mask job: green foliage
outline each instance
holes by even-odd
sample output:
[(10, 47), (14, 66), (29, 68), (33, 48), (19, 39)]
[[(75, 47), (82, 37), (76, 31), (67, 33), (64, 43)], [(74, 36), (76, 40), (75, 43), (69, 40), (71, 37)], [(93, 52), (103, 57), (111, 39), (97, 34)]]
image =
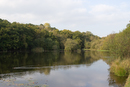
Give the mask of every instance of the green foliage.
[(91, 41), (90, 45), (90, 49), (100, 50), (102, 45), (103, 40), (101, 39), (93, 39), (95, 40)]
[(54, 41), (53, 44), (52, 49), (55, 50), (60, 49), (59, 44), (59, 42), (58, 41)]
[(85, 44), (83, 45), (85, 45), (85, 49), (90, 49), (91, 45), (90, 47), (91, 43), (90, 42), (85, 40)]
[(126, 26), (126, 27), (130, 27), (130, 23), (129, 22)]
[(45, 50), (51, 50), (66, 49), (70, 49), (65, 45), (68, 43), (68, 39), (69, 39), (73, 40), (69, 42), (73, 47), (72, 46), (71, 50), (73, 50), (87, 48), (89, 49), (91, 46), (91, 42), (99, 37), (92, 34), (91, 32), (87, 31), (86, 33), (84, 32), (82, 33), (78, 31), (73, 32), (65, 29), (60, 31), (54, 27), (51, 27), (49, 23), (42, 24), (38, 25), (28, 24), (23, 24), (16, 22), (11, 23), (6, 20), (4, 20), (0, 19), (0, 51), (9, 51), (26, 50), (30, 50), (39, 47), (44, 49)]
[(46, 38), (44, 44), (44, 49), (45, 49), (48, 50), (46, 49), (51, 50), (54, 42), (53, 42), (51, 38)]
[[(111, 63), (110, 72), (113, 72), (115, 75), (120, 76), (126, 76), (130, 74), (130, 59), (129, 61), (130, 53), (130, 24), (127, 24), (126, 29), (125, 29), (122, 31), (116, 34), (111, 34), (104, 38), (103, 44), (101, 48), (102, 49), (106, 50), (110, 50), (110, 52), (114, 57), (119, 58), (115, 60)], [(125, 86), (125, 87), (129, 87), (130, 85), (130, 78), (128, 78), (126, 83)]]
[(117, 51), (116, 52), (117, 56), (124, 57), (128, 56), (126, 57), (130, 56), (129, 52), (130, 54), (130, 27), (127, 27), (127, 28), (115, 36), (115, 43), (113, 43), (117, 46), (113, 49)]
[(103, 42), (101, 48), (102, 49), (107, 50), (111, 50), (111, 52), (114, 46), (114, 38), (116, 34), (111, 34), (107, 36), (108, 37), (103, 38)]
[(86, 31), (88, 32), (84, 33), (84, 40), (85, 38), (84, 43), (84, 48), (87, 49), (100, 49), (100, 47), (102, 40), (100, 37), (93, 35), (90, 31)]
[(73, 32), (72, 40), (73, 39), (74, 39), (78, 42), (80, 49), (83, 49), (84, 47), (84, 41), (86, 37), (85, 38), (84, 34), (80, 33), (82, 32), (77, 31)]
[(66, 42), (65, 43), (65, 50), (68, 50), (73, 51), (79, 49), (79, 45), (77, 41), (73, 40), (68, 38)]
[(115, 35), (113, 42), (110, 46), (111, 50), (110, 48), (111, 53), (116, 54), (115, 56), (120, 57), (129, 57), (130, 56), (129, 52), (130, 54), (130, 43), (129, 45), (130, 41), (130, 27), (127, 27), (126, 29), (119, 33)]
[(46, 38), (38, 38), (34, 40), (35, 47), (44, 47), (44, 44), (45, 40), (44, 39)]
[(111, 34), (106, 37), (103, 42), (103, 44), (101, 48), (102, 49), (106, 50), (110, 50), (111, 54), (112, 54), (116, 57), (121, 57), (121, 58), (125, 57), (129, 57), (130, 55), (130, 43), (129, 45), (130, 41), (130, 26), (127, 26), (127, 28), (123, 30), (123, 31), (116, 34)]
[(72, 40), (73, 32), (72, 31), (64, 29), (65, 30), (60, 31), (60, 34), (64, 36), (66, 38), (71, 38)]
[(46, 28), (51, 28), (50, 24), (49, 23), (45, 23), (44, 26)]

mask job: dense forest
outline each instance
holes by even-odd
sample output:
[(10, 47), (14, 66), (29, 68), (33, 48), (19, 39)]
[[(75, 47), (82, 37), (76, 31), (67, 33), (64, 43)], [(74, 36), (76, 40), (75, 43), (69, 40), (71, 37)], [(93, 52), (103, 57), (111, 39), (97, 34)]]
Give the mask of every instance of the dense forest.
[[(81, 49), (85, 48), (88, 49), (96, 47), (96, 43), (95, 40), (101, 39), (101, 38), (95, 35), (94, 35), (90, 32), (89, 31), (85, 32), (76, 31), (74, 32), (71, 31), (66, 29), (62, 30), (59, 30), (54, 27), (51, 27), (49, 23), (42, 24), (38, 25), (28, 24), (24, 24), (16, 22), (10, 23), (10, 22), (6, 20), (0, 19), (0, 51), (17, 51), (34, 50), (57, 50), (61, 49), (75, 51), (73, 50)], [(92, 42), (94, 43), (91, 43)]]
[(117, 57), (129, 57), (130, 55), (130, 23), (126, 25), (126, 28), (122, 31), (118, 33), (114, 33), (102, 38), (98, 36), (94, 35), (89, 31), (83, 32), (77, 31), (73, 32), (69, 30), (66, 29), (62, 30), (58, 30), (57, 28), (53, 27), (48, 23), (38, 25), (30, 24), (24, 24), (16, 22), (10, 23), (10, 22), (6, 20), (0, 19), (0, 51), (16, 51), (35, 50), (61, 50), (59, 49), (65, 50), (69, 50), (74, 51), (78, 49), (84, 49), (105, 50), (109, 50), (111, 53), (112, 54)]

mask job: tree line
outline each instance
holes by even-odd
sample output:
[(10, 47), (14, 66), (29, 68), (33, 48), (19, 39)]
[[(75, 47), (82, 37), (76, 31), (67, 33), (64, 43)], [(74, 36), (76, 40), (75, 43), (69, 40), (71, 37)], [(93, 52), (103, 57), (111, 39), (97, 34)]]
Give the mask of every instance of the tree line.
[(105, 50), (109, 50), (111, 53), (112, 54), (118, 57), (130, 56), (130, 23), (126, 25), (126, 28), (122, 31), (118, 33), (109, 34), (108, 36), (102, 38), (96, 35), (94, 35), (89, 31), (83, 32), (77, 31), (73, 32), (69, 30), (66, 29), (62, 30), (58, 30), (57, 28), (53, 27), (51, 27), (49, 23), (42, 24), (38, 25), (30, 24), (32, 23), (26, 24), (15, 22), (12, 23), (7, 20), (1, 19), (0, 20), (0, 51), (20, 51), (31, 50), (36, 48), (40, 48), (44, 50), (61, 50), (59, 49), (65, 50), (69, 50), (74, 51), (78, 49), (86, 49)]
[[(93, 40), (89, 41), (89, 40), (85, 40), (85, 47), (86, 47), (90, 49), (101, 50), (108, 50), (113, 56), (122, 58), (125, 57), (130, 57), (130, 23), (129, 23), (125, 26), (127, 27), (118, 33), (114, 33), (110, 34), (105, 37), (100, 38)], [(92, 37), (88, 38), (90, 39)]]
[(130, 57), (130, 24), (129, 22), (126, 26), (126, 28), (118, 33), (115, 33), (111, 34), (106, 37), (105, 38), (103, 41), (102, 47), (101, 48), (106, 50), (110, 50), (111, 54), (112, 54), (117, 57), (123, 58), (124, 57)]
[(94, 47), (97, 47), (95, 41), (102, 39), (98, 36), (94, 35), (89, 31), (83, 32), (77, 31), (73, 32), (71, 31), (66, 29), (62, 30), (58, 30), (57, 28), (53, 27), (51, 27), (49, 23), (42, 24), (38, 25), (30, 24), (32, 23), (27, 24), (23, 24), (18, 22), (14, 22), (12, 23), (7, 20), (1, 19), (0, 20), (0, 51), (20, 51), (31, 50), (36, 48), (40, 48), (44, 50), (58, 50), (62, 49), (65, 50), (69, 50), (73, 51), (79, 49), (94, 49)]

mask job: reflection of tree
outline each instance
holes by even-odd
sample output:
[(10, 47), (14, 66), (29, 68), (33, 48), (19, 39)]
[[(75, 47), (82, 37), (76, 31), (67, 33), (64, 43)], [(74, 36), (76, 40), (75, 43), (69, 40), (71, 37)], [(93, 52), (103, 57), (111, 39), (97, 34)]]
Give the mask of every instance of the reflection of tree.
[[(110, 55), (106, 52), (89, 51), (85, 51), (85, 52), (78, 53), (72, 52), (66, 52), (62, 53), (58, 52), (53, 52), (35, 53), (2, 53), (0, 57), (0, 74), (12, 73), (14, 73), (10, 75), (17, 76), (22, 76), (28, 74), (32, 74), (36, 72), (40, 72), (42, 74), (49, 75), (52, 69), (54, 70), (61, 69), (68, 69), (73, 67), (73, 66), (78, 68), (79, 66), (80, 68), (79, 64), (87, 64), (85, 65), (89, 66), (94, 62), (100, 59), (102, 59), (106, 62), (108, 62), (109, 58), (105, 58), (109, 56)], [(120, 86), (122, 86), (125, 82), (126, 78), (120, 77), (118, 77), (110, 73), (110, 75), (108, 79), (110, 87), (116, 84)], [(28, 67), (34, 67), (31, 69), (12, 69), (15, 67), (23, 67), (21, 66)], [(9, 76), (5, 76), (5, 78), (10, 76), (8, 75)], [(2, 77), (0, 77), (0, 78), (4, 78)], [(39, 68), (34, 68), (37, 67)]]
[(79, 61), (83, 58), (82, 57), (80, 54), (68, 52), (65, 52), (64, 55), (63, 59), (66, 65), (67, 64), (78, 64), (82, 61)]
[(96, 51), (91, 51), (90, 55), (91, 53), (91, 58), (96, 59), (100, 59), (103, 58), (101, 59), (106, 58), (110, 56), (108, 52), (104, 52)]
[(91, 58), (90, 51), (86, 51), (84, 54), (84, 59), (86, 60), (85, 63), (87, 66), (90, 66), (95, 60)]
[(43, 68), (45, 69), (41, 69), (38, 71), (42, 74), (43, 72), (45, 75), (49, 75), (51, 70), (51, 68)]
[[(66, 52), (62, 53), (58, 52), (54, 52), (38, 53), (5, 53), (0, 54), (0, 74), (13, 73), (12, 75), (15, 76), (23, 76), (27, 74), (32, 74), (36, 72), (40, 72), (42, 74), (49, 75), (52, 69), (54, 70), (61, 69), (69, 69), (73, 67), (73, 66), (79, 68), (77, 67), (81, 67), (77, 65), (82, 64), (87, 64), (85, 65), (89, 66), (94, 62), (100, 59), (102, 59), (106, 62), (108, 63), (108, 60), (111, 58), (105, 58), (109, 56), (110, 55), (106, 52), (88, 51), (79, 53), (70, 52)], [(113, 86), (117, 84), (119, 87), (124, 85), (126, 78), (124, 77), (118, 77), (110, 73), (108, 80), (110, 86)], [(40, 67), (37, 69), (31, 69), (21, 70), (23, 69), (17, 70), (18, 69), (13, 69), (13, 67), (22, 67), (20, 66), (31, 67)], [(44, 66), (47, 66), (47, 68), (44, 68)], [(5, 77), (10, 77), (8, 76), (7, 76)]]
[(105, 52), (97, 51), (91, 51), (90, 53), (92, 61), (93, 59), (97, 60), (101, 59), (107, 63), (108, 64), (109, 64), (111, 59), (110, 56), (109, 52)]
[(91, 51), (85, 51), (84, 54), (85, 59), (88, 58), (90, 58), (91, 57), (90, 52)]
[(117, 76), (112, 73), (110, 73), (109, 75), (108, 82), (109, 80), (109, 85), (112, 86), (116, 84), (117, 85), (120, 87), (124, 87), (124, 85), (126, 81), (127, 77), (123, 77)]
[[(53, 52), (37, 53), (21, 53), (16, 52), (12, 53), (2, 53), (0, 57), (0, 72), (1, 74), (13, 72), (23, 72), (27, 71), (27, 69), (26, 70), (24, 69), (13, 69), (16, 67), (36, 67), (51, 66), (67, 65), (72, 65), (85, 63), (84, 58), (84, 53), (74, 53), (64, 52), (66, 53)], [(68, 67), (62, 67), (60, 68), (68, 69), (66, 68), (71, 68), (71, 66), (66, 66)], [(43, 71), (47, 74), (47, 70), (45, 71), (44, 69), (39, 72)], [(34, 69), (29, 69), (28, 70), (29, 71), (35, 70), (34, 71), (36, 70)], [(48, 72), (50, 72), (51, 68), (49, 71), (48, 69)], [(58, 68), (60, 67), (56, 67), (55, 69)]]
[[(100, 53), (93, 52), (89, 51), (85, 52), (78, 53), (72, 52), (66, 52), (62, 53), (56, 52), (52, 52), (36, 53), (20, 53), (16, 52), (12, 53), (2, 53), (0, 57), (0, 73), (7, 73), (19, 71), (27, 71), (25, 70), (15, 70), (12, 68), (16, 67), (20, 67), (22, 66), (29, 67), (37, 67), (50, 66), (67, 65), (71, 65), (84, 64), (89, 65), (93, 63), (95, 61), (99, 59), (101, 55), (100, 54)], [(66, 67), (65, 67), (63, 68), (68, 68)]]
[[(36, 53), (16, 53), (18, 52), (14, 53), (5, 53), (1, 54), (0, 59), (1, 60), (0, 63), (1, 67), (0, 65), (0, 73), (6, 73), (20, 71), (27, 71), (25, 70), (14, 70), (13, 67), (19, 67), (23, 66), (28, 67), (36, 67), (51, 66), (68, 65), (69, 65), (86, 64), (87, 66), (92, 64), (95, 60), (96, 61), (105, 55), (107, 54), (103, 54), (100, 52), (92, 51), (94, 52), (88, 51), (79, 53), (73, 52), (66, 52), (62, 53), (58, 52), (52, 52)], [(63, 68), (68, 68), (66, 67), (65, 67)]]
[(89, 66), (94, 62), (102, 58), (100, 57), (101, 55), (96, 51), (85, 51), (84, 55), (85, 57), (87, 67), (88, 66)]

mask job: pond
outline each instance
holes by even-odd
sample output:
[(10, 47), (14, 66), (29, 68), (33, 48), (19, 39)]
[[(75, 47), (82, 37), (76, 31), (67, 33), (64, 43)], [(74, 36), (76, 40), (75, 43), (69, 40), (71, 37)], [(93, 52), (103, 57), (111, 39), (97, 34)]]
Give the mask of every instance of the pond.
[(119, 77), (112, 74), (109, 70), (109, 66), (110, 62), (112, 59), (107, 52), (106, 52), (87, 51), (79, 53), (73, 52), (49, 52), (39, 53), (35, 53), (25, 52), (27, 53), (20, 52), (0, 53), (0, 87), (123, 87), (125, 83), (127, 77)]

